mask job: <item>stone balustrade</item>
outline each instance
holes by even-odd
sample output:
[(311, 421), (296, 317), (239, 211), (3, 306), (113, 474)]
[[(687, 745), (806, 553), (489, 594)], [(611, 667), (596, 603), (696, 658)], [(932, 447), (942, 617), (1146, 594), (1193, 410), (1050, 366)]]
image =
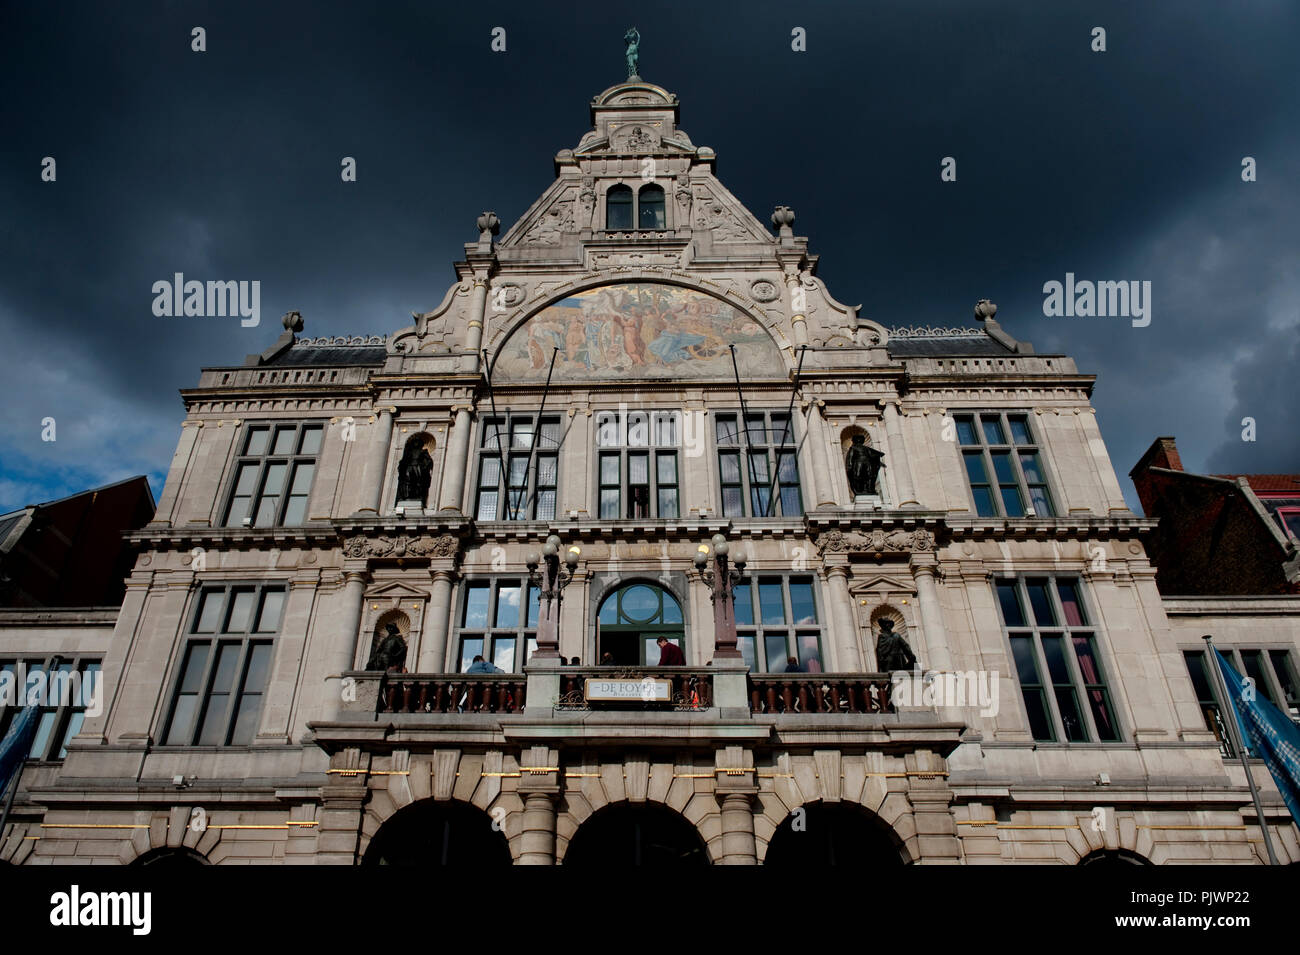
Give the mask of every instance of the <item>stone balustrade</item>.
[(751, 673), (748, 680), (750, 711), (757, 715), (798, 714), (802, 715), (891, 713), (893, 709), (890, 699), (890, 677), (886, 674), (839, 673), (809, 673), (769, 674)]

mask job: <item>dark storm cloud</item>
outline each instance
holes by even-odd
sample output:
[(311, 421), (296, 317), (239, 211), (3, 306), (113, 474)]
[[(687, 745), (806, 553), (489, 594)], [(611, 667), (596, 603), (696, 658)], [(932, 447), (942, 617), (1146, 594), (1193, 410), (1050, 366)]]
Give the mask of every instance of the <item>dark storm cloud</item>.
[[(1300, 468), (1300, 431), (1292, 388), (1300, 325), (1297, 281), (1300, 15), (1292, 3), (1002, 4), (900, 3), (611, 6), (576, 16), (568, 5), (301, 5), (10, 5), (0, 17), (6, 140), (0, 172), (0, 332), (5, 344), (5, 414), (0, 417), (0, 508), (146, 471), (159, 493), (183, 412), (175, 390), (195, 384), (199, 366), (236, 363), (275, 340), (283, 311), (301, 309), (310, 335), (391, 331), (441, 299), (479, 211), (493, 207), (508, 227), (551, 181), (554, 151), (575, 145), (587, 127), (589, 98), (622, 77), (622, 31), (635, 22), (643, 34), (642, 75), (680, 95), (683, 128), (719, 153), (719, 177), (764, 220), (777, 202), (794, 206), (833, 294), (884, 324), (967, 324), (975, 298), (995, 298), (1006, 327), (1042, 350), (1065, 351), (1099, 379), (1095, 400), (1109, 449), (1122, 475), (1157, 434), (1176, 434), (1187, 466), (1229, 473)], [(1121, 319), (1045, 318), (1042, 285), (1069, 272), (1086, 279), (1152, 281), (1153, 323), (1141, 329)], [(236, 318), (154, 318), (151, 285), (180, 271), (190, 278), (261, 281), (262, 325), (243, 329)], [(40, 159), (58, 159), (58, 183), (39, 182)], [(358, 182), (339, 181), (341, 157), (357, 157)], [(207, 28), (208, 52), (190, 52), (190, 27)], [(941, 157), (957, 158), (957, 183), (939, 182)], [(808, 53), (789, 51), (793, 26), (808, 29)], [(1259, 182), (1240, 182), (1244, 155), (1259, 160)], [(1091, 27), (1107, 28), (1107, 53), (1089, 50)], [(507, 53), (489, 51), (492, 27), (507, 29)], [(1256, 417), (1259, 441), (1240, 441), (1243, 416)], [(44, 416), (58, 421), (57, 442), (39, 440)]]

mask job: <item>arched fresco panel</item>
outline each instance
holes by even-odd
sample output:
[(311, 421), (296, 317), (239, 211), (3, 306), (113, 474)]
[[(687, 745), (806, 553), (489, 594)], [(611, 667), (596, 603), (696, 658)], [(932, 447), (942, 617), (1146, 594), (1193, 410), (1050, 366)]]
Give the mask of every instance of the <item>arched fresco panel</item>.
[(582, 291), (545, 307), (522, 325), (504, 342), (493, 367), (493, 378), (500, 381), (545, 381), (553, 349), (558, 348), (554, 380), (593, 379), (664, 379), (733, 377), (729, 345), (736, 344), (736, 359), (742, 379), (785, 377), (785, 364), (773, 339), (753, 318), (728, 303), (703, 292), (674, 285), (638, 282), (602, 286)]

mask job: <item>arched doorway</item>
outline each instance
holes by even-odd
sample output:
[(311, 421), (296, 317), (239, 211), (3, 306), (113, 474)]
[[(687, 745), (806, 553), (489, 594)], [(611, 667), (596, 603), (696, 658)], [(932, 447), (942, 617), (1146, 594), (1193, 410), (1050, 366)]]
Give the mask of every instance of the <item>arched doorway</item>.
[(563, 861), (565, 865), (593, 867), (628, 866), (705, 866), (709, 864), (707, 850), (695, 827), (682, 816), (662, 805), (622, 803), (602, 809), (581, 825), (570, 842)]
[(901, 846), (891, 831), (872, 815), (860, 807), (844, 804), (811, 804), (796, 809), (786, 818), (770, 840), (764, 864), (769, 866), (814, 867), (829, 865), (903, 865)]
[(405, 807), (387, 820), (371, 840), (362, 860), (362, 865), (387, 865), (410, 867), (452, 866), (476, 868), (512, 865), (512, 859), (504, 834), (493, 826), (493, 817), (477, 808), (463, 803), (426, 800)]
[(662, 587), (648, 582), (631, 582), (616, 589), (603, 600), (597, 616), (597, 662), (608, 665), (631, 666), (653, 666), (658, 664), (660, 653), (657, 640), (662, 636), (683, 650), (684, 632), (683, 616), (680, 604), (672, 594)]

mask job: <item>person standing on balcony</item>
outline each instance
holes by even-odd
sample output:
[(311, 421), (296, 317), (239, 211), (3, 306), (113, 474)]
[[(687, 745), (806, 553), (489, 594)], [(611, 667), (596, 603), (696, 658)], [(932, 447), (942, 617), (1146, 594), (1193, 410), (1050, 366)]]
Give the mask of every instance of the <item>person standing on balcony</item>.
[(493, 664), (488, 662), (480, 655), (476, 655), (466, 672), (467, 674), (484, 673), (502, 673), (505, 672)]
[(661, 654), (658, 664), (660, 666), (685, 666), (686, 662), (682, 650), (662, 635), (657, 641)]
[(796, 673), (803, 672), (803, 669), (800, 665), (798, 659), (794, 656), (790, 656), (787, 658), (787, 662), (784, 673)]

